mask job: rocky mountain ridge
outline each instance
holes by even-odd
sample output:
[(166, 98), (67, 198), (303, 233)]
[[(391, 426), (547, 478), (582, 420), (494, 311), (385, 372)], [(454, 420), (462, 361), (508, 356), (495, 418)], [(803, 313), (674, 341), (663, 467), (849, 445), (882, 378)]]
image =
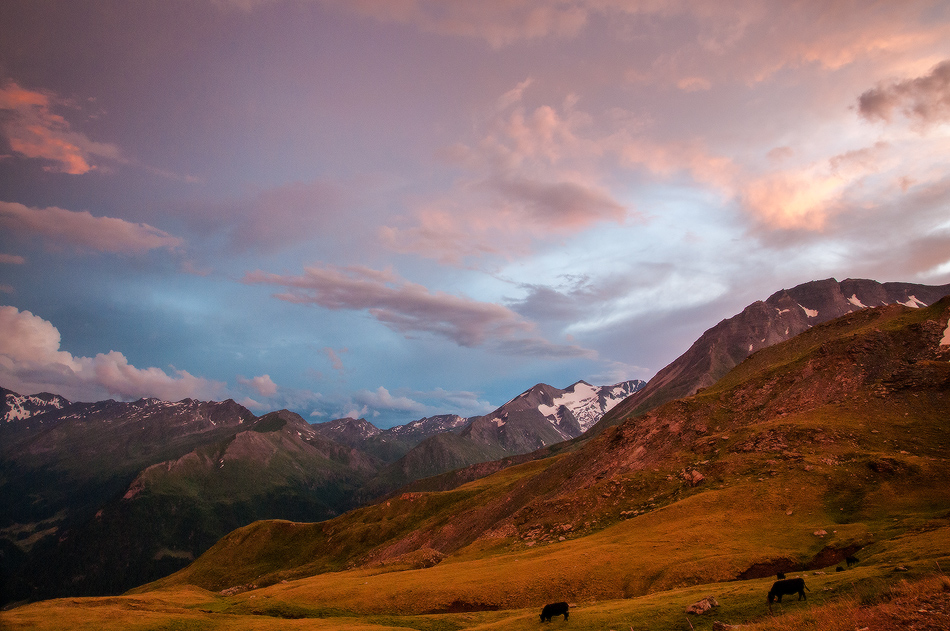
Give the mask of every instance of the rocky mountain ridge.
[(777, 291), (764, 301), (757, 301), (735, 316), (724, 320), (708, 330), (682, 355), (658, 372), (643, 389), (606, 414), (599, 422), (600, 428), (617, 424), (626, 417), (642, 413), (677, 398), (694, 394), (701, 389), (710, 386), (755, 351), (792, 338), (814, 326), (866, 308), (897, 304), (913, 308), (925, 307), (950, 294), (950, 284), (938, 286), (893, 282), (882, 283), (865, 279), (848, 279), (841, 281), (831, 278), (807, 283)]

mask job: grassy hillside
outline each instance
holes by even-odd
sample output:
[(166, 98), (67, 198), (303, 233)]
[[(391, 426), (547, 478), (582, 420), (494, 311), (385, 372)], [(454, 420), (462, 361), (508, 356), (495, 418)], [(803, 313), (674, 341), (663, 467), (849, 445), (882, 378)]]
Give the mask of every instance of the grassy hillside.
[[(448, 491), (406, 493), (322, 523), (259, 522), (231, 533), (184, 570), (119, 598), (48, 601), (4, 613), (0, 621), (12, 628), (89, 627), (159, 629), (290, 628), (379, 629), (536, 629), (542, 604), (564, 600), (574, 603), (570, 620), (551, 623), (575, 629), (710, 629), (714, 620), (762, 628), (821, 628), (821, 606), (849, 612), (849, 622), (896, 603), (926, 603), (936, 617), (947, 600), (939, 568), (950, 568), (950, 498), (947, 432), (950, 428), (950, 345), (940, 345), (950, 324), (950, 299), (924, 310), (897, 307), (863, 311), (815, 328), (789, 341), (754, 354), (714, 386), (611, 428), (576, 451), (515, 466)], [(788, 598), (775, 610), (790, 626), (771, 626), (764, 597), (776, 571), (805, 576), (810, 590), (807, 603)], [(684, 607), (712, 593), (722, 605), (706, 617), (686, 616)], [(861, 558), (857, 567), (835, 572), (849, 553)]]

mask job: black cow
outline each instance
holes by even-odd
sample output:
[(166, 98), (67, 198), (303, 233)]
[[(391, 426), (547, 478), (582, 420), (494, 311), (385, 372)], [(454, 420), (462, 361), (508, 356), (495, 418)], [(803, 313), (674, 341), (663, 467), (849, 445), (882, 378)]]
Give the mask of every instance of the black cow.
[(846, 559), (847, 566), (850, 567), (855, 564), (859, 562), (858, 558), (854, 556), (847, 556)]
[(563, 614), (565, 621), (568, 620), (569, 612), (569, 605), (565, 602), (560, 602), (558, 603), (548, 604), (544, 606), (540, 616), (541, 622), (550, 622), (553, 616), (559, 615)]
[(786, 577), (785, 573), (779, 572), (777, 574), (777, 579), (785, 579)]
[(772, 604), (776, 599), (780, 604), (783, 595), (799, 594), (798, 600), (807, 600), (805, 593), (806, 588), (810, 591), (805, 585), (803, 577), (775, 581), (767, 595), (770, 613), (772, 609)]

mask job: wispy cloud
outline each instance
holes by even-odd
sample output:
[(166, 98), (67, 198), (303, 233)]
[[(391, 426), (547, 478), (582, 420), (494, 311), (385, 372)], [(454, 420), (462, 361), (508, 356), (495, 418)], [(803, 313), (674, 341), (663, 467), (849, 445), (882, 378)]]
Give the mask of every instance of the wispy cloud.
[(171, 375), (158, 367), (138, 368), (130, 364), (122, 353), (115, 351), (98, 354), (94, 357), (78, 357), (60, 349), (60, 333), (53, 324), (28, 311), (21, 311), (11, 306), (0, 306), (0, 378), (6, 387), (22, 393), (33, 393), (43, 391), (57, 392), (73, 400), (99, 400), (112, 396), (127, 399), (150, 397), (173, 401), (189, 398), (211, 399), (223, 392), (225, 384), (192, 375), (186, 371), (173, 369)]
[(885, 122), (892, 122), (897, 111), (913, 121), (926, 125), (950, 120), (950, 60), (946, 60), (934, 67), (929, 74), (915, 78), (887, 83), (866, 91), (858, 99), (859, 111), (867, 120), (881, 120)]
[(343, 373), (345, 369), (340, 353), (344, 353), (348, 352), (348, 348), (343, 348), (338, 352), (334, 349), (330, 347), (325, 347), (324, 350), (331, 363), (332, 368), (339, 373)]
[(25, 264), (26, 260), (23, 256), (3, 253), (0, 253), (0, 264), (11, 264), (20, 265)]
[(56, 207), (40, 208), (31, 208), (19, 203), (0, 201), (0, 227), (9, 232), (40, 237), (46, 243), (105, 253), (133, 254), (161, 248), (172, 250), (182, 247), (184, 243), (182, 239), (144, 223), (134, 223), (111, 217), (96, 217), (87, 211), (72, 211)]
[(560, 109), (546, 105), (529, 110), (520, 102), (531, 81), (524, 81), (498, 99), (504, 109), (493, 113), (486, 134), (470, 143), (459, 143), (443, 151), (443, 157), (461, 171), (452, 189), (441, 196), (419, 201), (404, 225), (387, 225), (380, 229), (381, 240), (392, 250), (437, 259), (445, 263), (462, 264), (468, 259), (489, 255), (511, 258), (529, 253), (535, 241), (547, 241), (603, 223), (620, 223), (644, 219), (639, 212), (616, 199), (600, 179), (596, 164), (613, 143), (613, 138), (598, 136), (591, 128), (591, 117), (575, 107), (575, 99), (568, 96)]
[(99, 167), (96, 163), (98, 159), (122, 161), (121, 151), (113, 144), (93, 141), (81, 132), (74, 131), (66, 118), (53, 112), (53, 106), (60, 102), (53, 94), (25, 89), (14, 82), (9, 81), (0, 88), (0, 108), (5, 114), (0, 120), (0, 129), (14, 152), (27, 158), (42, 159), (49, 163), (46, 170), (76, 175), (85, 174)]
[(338, 221), (345, 207), (347, 195), (342, 186), (322, 179), (308, 182), (292, 182), (251, 194), (246, 197), (210, 203), (199, 203), (180, 208), (178, 212), (184, 222), (203, 235), (222, 235), (229, 251), (246, 252), (274, 252), (312, 238), (322, 230)]
[(247, 273), (243, 281), (250, 284), (267, 284), (285, 287), (288, 291), (274, 295), (279, 299), (300, 304), (311, 304), (334, 310), (341, 309), (364, 311), (388, 327), (403, 334), (426, 333), (447, 339), (463, 347), (489, 345), (504, 352), (552, 357), (591, 356), (591, 351), (574, 346), (561, 346), (549, 343), (535, 334), (533, 325), (506, 307), (493, 303), (479, 301), (438, 291), (433, 292), (423, 286), (403, 279), (390, 270), (381, 271), (358, 266), (343, 267), (307, 267), (301, 276), (278, 275), (259, 271)]

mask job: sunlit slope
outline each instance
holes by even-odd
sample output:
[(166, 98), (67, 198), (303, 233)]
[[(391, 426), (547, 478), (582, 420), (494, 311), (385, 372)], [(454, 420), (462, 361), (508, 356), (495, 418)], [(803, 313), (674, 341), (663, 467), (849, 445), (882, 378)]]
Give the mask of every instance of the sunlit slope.
[[(449, 492), (407, 494), (320, 524), (260, 522), (231, 533), (189, 567), (155, 585), (193, 584), (210, 589), (262, 587), (309, 576), (322, 601), (350, 608), (358, 601), (370, 608), (431, 611), (457, 600), (504, 608), (526, 606), (554, 596), (583, 599), (627, 597), (654, 590), (835, 563), (852, 551), (928, 524), (939, 528), (950, 511), (946, 455), (950, 400), (950, 346), (940, 345), (950, 318), (950, 300), (925, 309), (889, 307), (852, 314), (753, 355), (712, 388), (611, 428), (579, 452), (515, 467)], [(349, 568), (364, 568), (364, 574), (317, 575)]]

